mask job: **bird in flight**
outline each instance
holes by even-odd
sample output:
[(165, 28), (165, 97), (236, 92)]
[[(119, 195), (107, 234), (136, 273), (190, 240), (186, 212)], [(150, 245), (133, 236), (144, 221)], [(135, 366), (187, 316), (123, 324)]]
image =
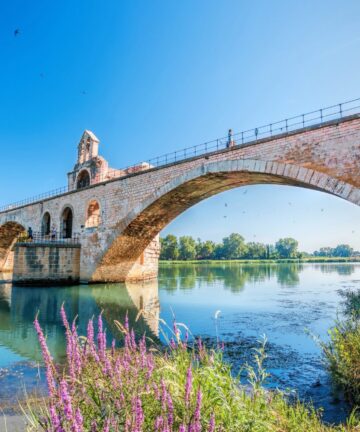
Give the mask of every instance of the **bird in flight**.
[(227, 204), (227, 203), (225, 203), (225, 207), (229, 206)]
[(18, 28), (14, 30), (14, 36), (16, 37), (20, 35), (20, 28), (19, 30)]

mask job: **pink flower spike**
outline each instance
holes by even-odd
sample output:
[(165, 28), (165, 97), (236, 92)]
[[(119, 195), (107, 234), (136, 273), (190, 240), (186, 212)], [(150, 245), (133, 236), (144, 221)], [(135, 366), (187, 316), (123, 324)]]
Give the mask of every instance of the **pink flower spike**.
[(186, 383), (185, 388), (185, 401), (187, 407), (189, 404), (192, 386), (192, 370), (191, 365), (190, 365), (187, 371)]

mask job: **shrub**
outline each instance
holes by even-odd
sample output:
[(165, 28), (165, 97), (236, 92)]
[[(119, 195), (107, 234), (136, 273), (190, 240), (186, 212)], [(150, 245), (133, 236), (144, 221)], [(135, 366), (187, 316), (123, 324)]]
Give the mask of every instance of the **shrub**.
[(330, 340), (327, 344), (322, 344), (323, 350), (331, 376), (336, 387), (343, 390), (348, 401), (353, 405), (360, 406), (360, 321), (359, 317), (353, 315), (346, 319), (337, 322), (333, 329), (329, 330)]

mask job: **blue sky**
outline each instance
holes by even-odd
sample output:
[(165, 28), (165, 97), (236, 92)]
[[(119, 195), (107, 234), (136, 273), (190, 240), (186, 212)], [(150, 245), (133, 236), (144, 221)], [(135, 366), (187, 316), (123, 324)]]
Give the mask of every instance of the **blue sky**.
[[(95, 1), (87, 0), (39, 1), (13, 0), (0, 5), (0, 85), (1, 205), (66, 184), (66, 173), (75, 164), (77, 144), (84, 129), (91, 129), (101, 140), (101, 152), (114, 167), (121, 167), (167, 152), (225, 135), (229, 126), (238, 131), (343, 101), (359, 97), (360, 39), (360, 2), (356, 0), (293, 1), (171, 0)], [(221, 194), (195, 206), (173, 222), (164, 232), (218, 240), (234, 231), (242, 233), (247, 240), (271, 242), (282, 236), (293, 236), (299, 239), (301, 248), (310, 251), (319, 246), (345, 242), (360, 250), (359, 208), (340, 199), (317, 192), (288, 187), (252, 186), (245, 195), (242, 188)], [(20, 29), (19, 36), (14, 36), (14, 29)]]

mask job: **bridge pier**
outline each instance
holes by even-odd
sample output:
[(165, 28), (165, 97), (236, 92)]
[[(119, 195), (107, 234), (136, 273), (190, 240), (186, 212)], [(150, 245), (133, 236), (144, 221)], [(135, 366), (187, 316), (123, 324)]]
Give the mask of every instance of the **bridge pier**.
[(80, 283), (85, 283), (132, 282), (145, 281), (157, 278), (158, 274), (158, 266), (160, 251), (160, 242), (158, 234), (141, 253), (139, 257), (135, 259), (133, 255), (127, 256), (118, 256), (102, 259), (94, 272), (94, 261), (97, 261), (97, 252), (101, 243), (97, 233), (94, 240), (93, 236), (89, 239), (91, 246), (86, 241), (82, 248), (80, 270)]

